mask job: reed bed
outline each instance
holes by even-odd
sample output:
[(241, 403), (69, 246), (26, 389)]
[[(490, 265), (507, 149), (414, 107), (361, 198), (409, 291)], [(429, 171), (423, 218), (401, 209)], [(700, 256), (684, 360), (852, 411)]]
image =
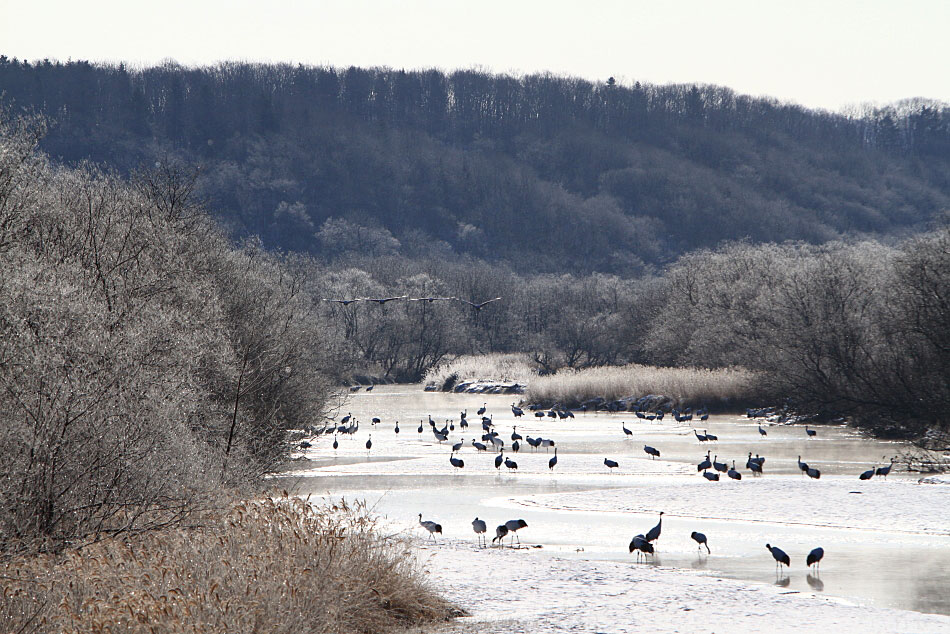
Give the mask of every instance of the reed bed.
[(441, 364), (429, 370), (424, 377), (424, 383), (441, 386), (454, 374), (457, 382), (474, 380), (527, 383), (537, 377), (537, 370), (527, 354), (519, 353), (491, 353), (480, 355), (463, 355), (449, 362)]
[(654, 394), (669, 396), (678, 407), (706, 405), (715, 408), (741, 407), (756, 400), (762, 396), (757, 374), (742, 368), (714, 369), (688, 368), (664, 368), (641, 365), (628, 365), (616, 367), (600, 367), (581, 370), (561, 370), (555, 374), (533, 378), (526, 393), (526, 402), (550, 405), (557, 403), (565, 407), (575, 407), (586, 401), (599, 397), (611, 401)]
[(305, 501), (285, 495), (279, 499), (241, 502), (206, 527), (175, 529), (143, 535), (129, 541), (109, 540), (61, 554), (14, 559), (0, 564), (0, 632), (63, 632), (202, 633), (207, 632), (370, 633), (446, 620), (453, 608), (426, 585), (421, 571), (403, 539), (382, 536), (364, 509), (343, 504), (316, 509)]

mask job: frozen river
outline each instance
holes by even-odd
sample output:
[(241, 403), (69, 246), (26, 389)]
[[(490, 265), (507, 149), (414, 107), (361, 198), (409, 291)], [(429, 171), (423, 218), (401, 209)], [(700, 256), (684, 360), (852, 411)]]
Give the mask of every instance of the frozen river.
[[(917, 484), (917, 478), (894, 472), (888, 478), (859, 481), (856, 475), (900, 451), (900, 445), (867, 440), (846, 427), (819, 427), (817, 436), (809, 439), (802, 426), (765, 426), (768, 436), (760, 436), (757, 422), (737, 416), (713, 416), (702, 426), (720, 440), (701, 444), (688, 423), (642, 421), (629, 414), (577, 413), (574, 420), (535, 419), (530, 411), (516, 421), (509, 406), (518, 397), (425, 393), (417, 386), (378, 386), (373, 392), (353, 394), (341, 409), (361, 422), (357, 434), (338, 436), (340, 447), (334, 451), (331, 436), (320, 437), (291, 478), (296, 494), (330, 498), (363, 499), (396, 530), (427, 536), (417, 523), (418, 513), (443, 525), (442, 545), (424, 547), (432, 556), (434, 582), (438, 585), (439, 568), (448, 579), (458, 560), (493, 567), (499, 554), (476, 550), (471, 522), (477, 515), (493, 527), (509, 519), (524, 518), (529, 525), (519, 533), (523, 544), (542, 547), (521, 553), (540, 562), (531, 566), (590, 570), (601, 566), (641, 575), (655, 574), (668, 581), (689, 570), (689, 578), (769, 585), (778, 597), (798, 596), (860, 606), (950, 615), (950, 486)], [(483, 434), (476, 410), (484, 404), (507, 448), (514, 424), (521, 435), (554, 439), (559, 459), (553, 472), (547, 466), (554, 451), (533, 451), (525, 444), (513, 457), (518, 471), (494, 468), (495, 453), (477, 453), (470, 442)], [(627, 550), (631, 537), (656, 525), (659, 511), (665, 511), (655, 559), (639, 565)], [(743, 480), (706, 481), (695, 469), (708, 450), (722, 462), (735, 461)], [(416, 428), (431, 415), (440, 427), (448, 418), (456, 424), (448, 443), (437, 443), (426, 421), (421, 435)], [(778, 576), (766, 543), (783, 548), (792, 558), (792, 567)], [(764, 477), (753, 478), (744, 465), (749, 452), (766, 456)], [(820, 575), (807, 570), (804, 556), (818, 545), (826, 551)], [(464, 468), (457, 470), (449, 464), (450, 444), (464, 438)], [(818, 481), (800, 475), (797, 456), (823, 473)], [(706, 533), (712, 554), (698, 553), (691, 531)], [(644, 443), (660, 449), (662, 459), (652, 460), (643, 451)], [(464, 408), (472, 426), (463, 431), (457, 424)], [(620, 463), (612, 473), (602, 464), (607, 457)], [(448, 594), (465, 606), (469, 592), (456, 596)], [(364, 447), (371, 434), (372, 450)], [(634, 434), (624, 435), (622, 423)], [(478, 617), (478, 600), (471, 599)]]

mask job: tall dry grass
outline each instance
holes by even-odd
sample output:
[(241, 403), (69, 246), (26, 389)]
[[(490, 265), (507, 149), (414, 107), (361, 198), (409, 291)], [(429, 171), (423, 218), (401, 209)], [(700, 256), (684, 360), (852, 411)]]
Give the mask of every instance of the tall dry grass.
[(741, 368), (720, 369), (680, 368), (663, 368), (640, 365), (629, 365), (617, 367), (601, 367), (582, 370), (562, 370), (553, 375), (534, 377), (525, 395), (528, 402), (550, 404), (557, 403), (566, 407), (574, 407), (588, 400), (600, 397), (610, 401), (653, 394), (669, 396), (680, 407), (706, 405), (714, 407), (733, 405), (738, 407), (761, 396), (755, 373)]
[(128, 541), (110, 540), (59, 555), (25, 557), (0, 563), (0, 632), (63, 632), (204, 633), (208, 632), (367, 633), (447, 619), (452, 607), (428, 588), (405, 540), (381, 536), (367, 512), (343, 504), (319, 509), (287, 495), (279, 499), (238, 503), (207, 527), (149, 533)]
[(481, 355), (463, 355), (451, 361), (439, 365), (429, 370), (424, 377), (424, 383), (431, 384), (441, 387), (450, 376), (454, 374), (459, 382), (474, 380), (513, 382), (525, 384), (537, 377), (537, 369), (526, 353), (490, 353)]

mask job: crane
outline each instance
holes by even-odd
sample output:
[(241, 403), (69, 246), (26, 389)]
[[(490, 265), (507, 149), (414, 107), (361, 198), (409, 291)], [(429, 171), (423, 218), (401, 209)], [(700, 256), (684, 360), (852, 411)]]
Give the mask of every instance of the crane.
[(504, 525), (509, 533), (512, 535), (512, 542), (516, 536), (517, 537), (519, 546), (520, 548), (520, 537), (518, 537), (517, 533), (520, 529), (529, 526), (524, 519), (519, 519), (506, 521)]
[(661, 533), (662, 527), (662, 517), (664, 513), (662, 510), (659, 514), (659, 521), (657, 525), (650, 529), (647, 533), (645, 538), (648, 542), (652, 542), (657, 541)]
[(484, 541), (485, 537), (484, 536), (487, 530), (487, 526), (484, 520), (480, 520), (477, 516), (472, 522), (473, 529), (476, 534), (479, 545), (483, 547), (485, 546)]
[(652, 544), (651, 545), (641, 533), (633, 538), (629, 545), (629, 552), (637, 551), (637, 560), (639, 561), (641, 554), (654, 554), (655, 550)]
[(895, 458), (892, 457), (890, 460), (890, 464), (886, 466), (877, 468), (875, 474), (875, 475), (882, 476), (886, 479), (886, 478), (890, 471), (894, 462), (895, 462)]
[(710, 451), (708, 451), (703, 461), (697, 464), (697, 471), (704, 471), (712, 467), (712, 463), (710, 459)]
[(708, 554), (711, 554), (708, 544), (707, 538), (705, 534), (694, 531), (690, 535), (693, 540), (697, 542), (699, 551), (705, 545)]
[(790, 558), (784, 551), (777, 547), (773, 547), (769, 544), (766, 544), (766, 548), (769, 550), (773, 557), (776, 562), (776, 566), (780, 569), (781, 564), (783, 564), (790, 568)]
[(557, 448), (555, 448), (555, 453), (553, 457), (549, 460), (549, 469), (553, 471), (554, 467), (555, 467), (558, 461), (557, 454)]
[(502, 523), (502, 525), (497, 526), (495, 531), (496, 535), (493, 539), (493, 543), (498, 540), (499, 543), (499, 547), (503, 547), (503, 538), (508, 535), (509, 531), (506, 525)]
[(423, 521), (421, 512), (419, 514), (419, 524), (429, 532), (429, 536), (435, 541), (434, 534), (437, 533), (442, 534), (442, 526), (436, 522), (427, 520)]

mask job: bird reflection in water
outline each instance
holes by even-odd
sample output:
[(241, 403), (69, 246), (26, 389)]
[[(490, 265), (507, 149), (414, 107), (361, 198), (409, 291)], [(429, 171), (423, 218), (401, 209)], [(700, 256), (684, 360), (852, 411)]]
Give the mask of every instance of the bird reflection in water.
[(775, 585), (781, 587), (789, 587), (791, 579), (791, 576), (783, 576), (775, 581)]
[(809, 574), (806, 576), (806, 580), (809, 586), (816, 591), (821, 592), (824, 588), (824, 584), (822, 580), (816, 575)]
[(702, 555), (698, 555), (696, 560), (690, 563), (693, 569), (706, 569), (708, 563), (707, 558)]

